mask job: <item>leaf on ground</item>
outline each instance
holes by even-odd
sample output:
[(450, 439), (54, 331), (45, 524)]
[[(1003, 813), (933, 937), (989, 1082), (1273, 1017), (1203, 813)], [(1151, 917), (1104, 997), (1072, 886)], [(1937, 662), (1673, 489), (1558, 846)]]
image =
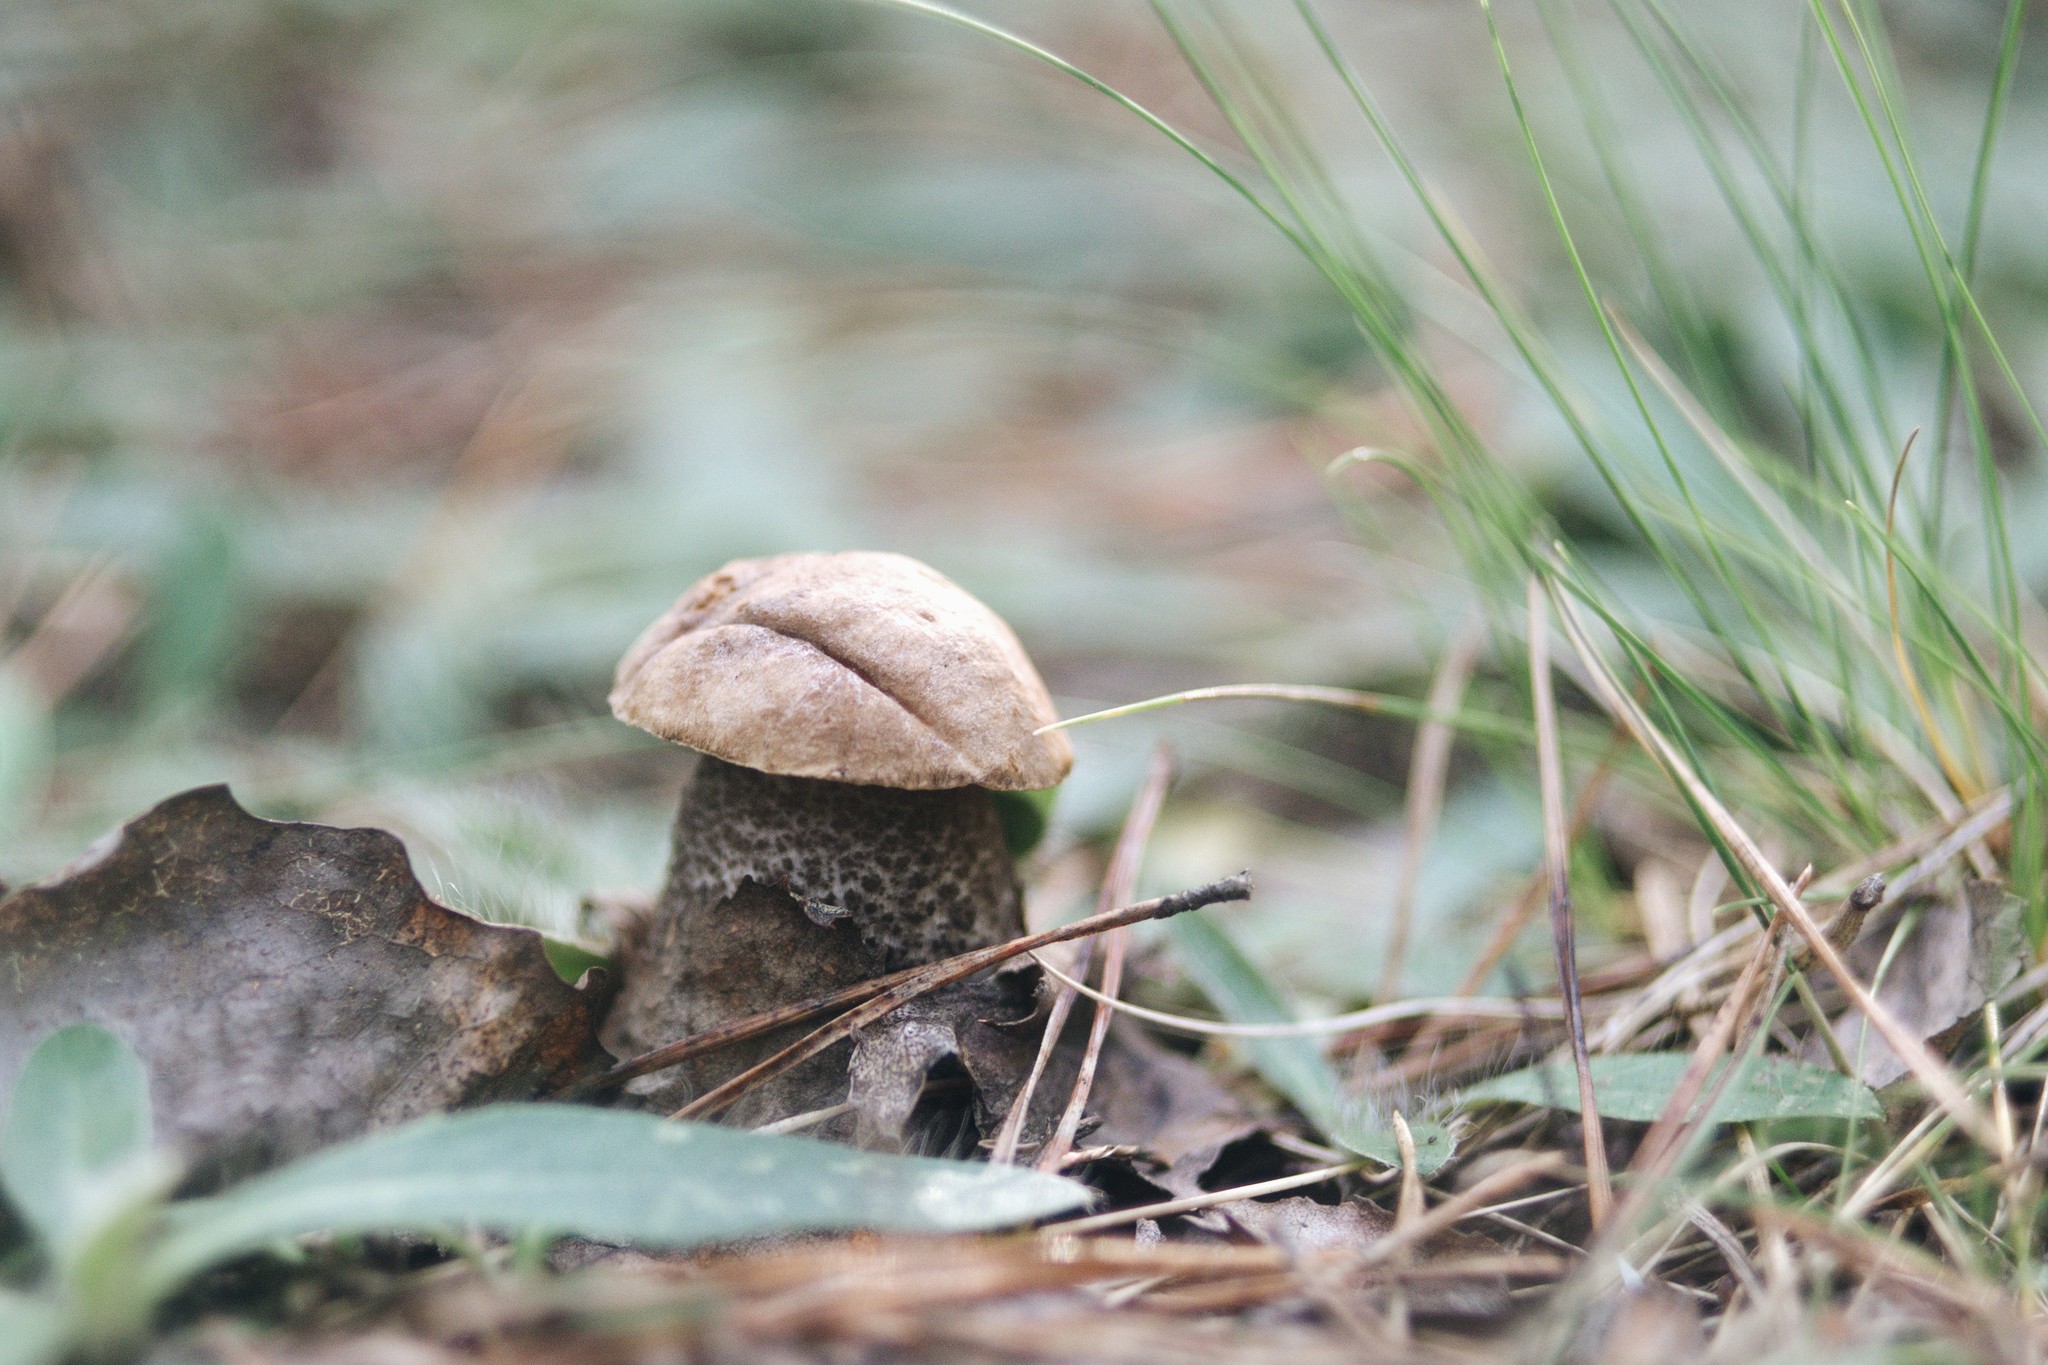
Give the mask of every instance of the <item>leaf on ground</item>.
[[(1779, 1055), (1753, 1057), (1730, 1083), (1713, 1111), (1713, 1121), (1726, 1123), (1795, 1118), (1882, 1118), (1882, 1110), (1870, 1089), (1836, 1072)], [(1650, 1052), (1592, 1057), (1590, 1063), (1596, 1100), (1602, 1117), (1649, 1123), (1661, 1116), (1691, 1058), (1685, 1052)], [(1576, 1069), (1566, 1058), (1496, 1077), (1463, 1090), (1461, 1102), (1500, 1101), (1577, 1111), (1580, 1105)]]
[(152, 1144), (148, 1080), (140, 1059), (115, 1036), (86, 1024), (60, 1029), (33, 1051), (13, 1089), (0, 1139), (0, 1186), (38, 1235), (65, 1254), (90, 1238), (122, 1191), (134, 1186), (133, 1172), (149, 1158)]
[(560, 981), (532, 930), (486, 924), (431, 901), (414, 878), (399, 840), (385, 831), (270, 822), (250, 816), (219, 785), (174, 796), (129, 824), (60, 877), (0, 899), (0, 937), (10, 960), (0, 976), (0, 1088), (12, 1087), (34, 1045), (64, 1025), (93, 1021), (130, 1042), (148, 1066), (157, 1134), (183, 1151), (210, 1184), (372, 1129), (452, 1107), (534, 1095), (574, 1078), (601, 1059), (594, 1025), (603, 1001)]
[(65, 1325), (60, 1308), (53, 1302), (0, 1287), (0, 1365), (43, 1365), (61, 1358)]
[(1074, 1181), (1021, 1168), (860, 1152), (837, 1144), (567, 1105), (498, 1105), (473, 1113), (430, 1117), (323, 1152), (211, 1198), (178, 1205), (147, 1273), (172, 1284), (209, 1265), (299, 1234), (317, 1232), (424, 1231), (473, 1225), (512, 1235), (532, 1230), (611, 1241), (685, 1248), (782, 1232), (860, 1229), (951, 1233), (1011, 1226), (1081, 1207), (1093, 1192)]
[[(957, 1102), (969, 1105), (980, 1132), (993, 1132), (1019, 1094), (1037, 1052), (1035, 973), (1014, 971), (983, 980), (958, 982), (920, 997), (854, 1035), (852, 1056), (846, 1067), (845, 1098), (857, 1114), (856, 1139), (860, 1146), (883, 1151), (903, 1150), (930, 1150), (925, 1141), (958, 1126), (941, 1105), (929, 1125), (911, 1122), (937, 1064), (955, 1058), (971, 1082)], [(1066, 1096), (1042, 1084), (1025, 1129), (1026, 1140), (1035, 1143), (1049, 1134)], [(1072, 1067), (1061, 1068), (1071, 1083)]]
[(1330, 1205), (1302, 1195), (1267, 1201), (1237, 1200), (1217, 1207), (1257, 1239), (1297, 1255), (1340, 1250), (1357, 1251), (1387, 1236), (1394, 1229), (1394, 1216), (1369, 1201), (1354, 1199)]
[[(1872, 917), (1848, 955), (1849, 966), (1867, 982), (1874, 978), (1904, 914), (1917, 908), (1919, 916), (1883, 973), (1876, 994), (1918, 1037), (1936, 1039), (1961, 1023), (1973, 1019), (1988, 1001), (2019, 975), (2029, 960), (2022, 901), (1997, 881), (1967, 881), (1961, 896), (1884, 908)], [(1861, 1012), (1850, 1008), (1833, 1025), (1845, 1055), (1858, 1063), (1863, 1081), (1880, 1088), (1904, 1077), (1908, 1068), (1877, 1032), (1865, 1030)], [(1827, 1058), (1817, 1037), (1808, 1048), (1808, 1059), (1818, 1062)]]
[[(1312, 1036), (1239, 1039), (1259, 1073), (1328, 1137), (1349, 1150), (1390, 1166), (1401, 1165), (1393, 1130), (1345, 1094), (1336, 1071)], [(1222, 931), (1199, 916), (1187, 914), (1167, 923), (1184, 969), (1222, 1013), (1235, 1023), (1287, 1023), (1296, 1018), (1279, 992)], [(1441, 1167), (1453, 1153), (1455, 1141), (1449, 1131), (1432, 1122), (1410, 1122), (1420, 1173), (1427, 1176)]]
[[(1160, 1044), (1128, 1018), (1113, 1020), (1089, 1107), (1102, 1120), (1089, 1136), (1092, 1143), (1135, 1148), (1123, 1172), (1157, 1191), (1139, 1202), (1201, 1194), (1210, 1187), (1203, 1182), (1226, 1150), (1268, 1130), (1271, 1122), (1254, 1117), (1247, 1105), (1199, 1063)], [(1063, 1105), (1072, 1083), (1072, 1067), (1057, 1074), (1049, 1070), (1047, 1085)], [(1097, 1165), (1095, 1179), (1105, 1169)]]

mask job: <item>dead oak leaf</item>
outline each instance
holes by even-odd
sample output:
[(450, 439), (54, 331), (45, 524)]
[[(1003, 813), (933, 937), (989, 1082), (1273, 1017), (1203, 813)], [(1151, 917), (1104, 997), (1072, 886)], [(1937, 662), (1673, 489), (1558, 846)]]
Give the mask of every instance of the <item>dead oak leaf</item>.
[[(1850, 967), (1865, 981), (1877, 980), (1877, 997), (1918, 1036), (1945, 1043), (2023, 970), (2030, 958), (2023, 921), (2024, 903), (1995, 881), (1968, 880), (1959, 895), (1912, 902), (1875, 914), (1847, 955)], [(1866, 1030), (1860, 1011), (1849, 1009), (1834, 1024), (1835, 1035), (1848, 1058), (1860, 1060), (1861, 1079), (1880, 1089), (1904, 1077), (1908, 1068), (1876, 1032)], [(1827, 1056), (1818, 1037), (1808, 1047), (1808, 1059), (1825, 1064)], [(1895, 949), (1892, 942), (1905, 914), (1918, 914)]]
[(266, 821), (246, 813), (222, 785), (177, 794), (131, 822), (53, 880), (20, 889), (0, 902), (0, 1092), (5, 1094), (34, 1044), (63, 1025), (90, 1020), (123, 1035), (148, 1063), (158, 1135), (183, 1149), (203, 1185), (244, 1174), (369, 1129), (464, 1105), (533, 1096), (573, 1079), (604, 1059), (595, 1034), (602, 991), (568, 986), (553, 973), (534, 931), (484, 923), (431, 901), (414, 877), (400, 841), (385, 831)]

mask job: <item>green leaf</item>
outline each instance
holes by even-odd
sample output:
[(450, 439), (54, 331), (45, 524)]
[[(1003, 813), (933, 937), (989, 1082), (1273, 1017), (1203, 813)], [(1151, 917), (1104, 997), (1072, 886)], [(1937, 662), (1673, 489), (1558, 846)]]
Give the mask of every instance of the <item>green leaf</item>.
[(431, 1231), (468, 1224), (512, 1234), (534, 1231), (682, 1248), (778, 1232), (867, 1228), (896, 1231), (957, 1232), (1025, 1223), (1082, 1205), (1093, 1195), (1077, 1182), (1024, 1169), (860, 1152), (836, 1144), (566, 1105), (502, 1105), (462, 1114), (432, 1117), (335, 1147), (214, 1197), (174, 1207), (169, 1235), (154, 1251), (145, 1274), (158, 1294), (208, 1265), (307, 1232)]
[[(1871, 1089), (1834, 1071), (1772, 1054), (1753, 1058), (1726, 1088), (1711, 1117), (1719, 1123), (1795, 1118), (1883, 1118), (1882, 1109)], [(1654, 1052), (1594, 1057), (1590, 1061), (1595, 1097), (1602, 1116), (1649, 1123), (1662, 1115), (1691, 1057), (1683, 1052)], [(1512, 1102), (1578, 1111), (1579, 1103), (1577, 1072), (1568, 1059), (1503, 1075), (1465, 1089), (1460, 1100)]]
[(53, 1301), (0, 1288), (0, 1365), (47, 1365), (61, 1358), (65, 1343), (64, 1322), (58, 1307)]
[[(1401, 1161), (1392, 1127), (1344, 1095), (1339, 1078), (1315, 1039), (1306, 1036), (1239, 1039), (1259, 1073), (1332, 1140), (1351, 1151), (1392, 1167)], [(1186, 971), (1227, 1018), (1236, 1023), (1293, 1023), (1294, 1014), (1278, 991), (1222, 931), (1197, 915), (1183, 915), (1170, 920), (1167, 926)], [(1440, 1125), (1424, 1121), (1410, 1121), (1420, 1174), (1429, 1175), (1441, 1167), (1455, 1150), (1455, 1138)]]
[(54, 1032), (31, 1052), (11, 1095), (4, 1132), (0, 1132), (0, 1184), (35, 1231), (64, 1259), (88, 1241), (104, 1222), (134, 1200), (138, 1175), (150, 1162), (152, 1138), (148, 1078), (142, 1062), (121, 1038), (97, 1025), (79, 1023)]
[(611, 959), (574, 941), (543, 934), (541, 938), (543, 951), (550, 965), (561, 980), (572, 985), (580, 981), (584, 973), (592, 968), (610, 969)]
[(991, 794), (1007, 847), (1012, 856), (1020, 858), (1032, 851), (1042, 840), (1049, 824), (1051, 812), (1059, 789), (1055, 787), (1014, 791), (995, 791)]

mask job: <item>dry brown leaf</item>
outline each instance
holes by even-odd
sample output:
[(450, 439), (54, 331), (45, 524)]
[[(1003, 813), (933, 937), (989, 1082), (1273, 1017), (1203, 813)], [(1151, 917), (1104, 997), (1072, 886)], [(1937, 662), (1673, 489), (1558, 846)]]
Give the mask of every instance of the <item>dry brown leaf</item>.
[[(1920, 904), (1921, 916), (1897, 951), (1878, 986), (1877, 997), (1921, 1037), (1934, 1039), (1972, 1018), (2026, 966), (2027, 957), (2022, 902), (1997, 882), (1970, 880), (1959, 895)], [(1860, 1013), (1852, 1009), (1835, 1022), (1835, 1032), (1847, 1057), (1860, 1060), (1862, 1080), (1875, 1087), (1887, 1086), (1907, 1074), (1905, 1064), (1875, 1031), (1866, 1034)], [(1874, 977), (1909, 901), (1896, 912), (1889, 907), (1875, 914), (1847, 956), (1851, 967), (1866, 981)], [(1825, 1065), (1827, 1058), (1816, 1038), (1810, 1059)]]
[(486, 924), (431, 901), (413, 875), (401, 843), (387, 831), (269, 822), (246, 813), (222, 785), (177, 794), (123, 827), (58, 877), (0, 900), (0, 939), (8, 948), (9, 970), (0, 974), (0, 1092), (11, 1085), (31, 1048), (48, 1033), (71, 1022), (93, 1021), (127, 1038), (149, 1066), (158, 1133), (183, 1148), (204, 1183), (248, 1172), (360, 1132), (431, 1112), (493, 1100), (525, 1099), (570, 1081), (605, 1058), (594, 1037), (602, 990), (568, 986), (554, 973), (533, 930)]

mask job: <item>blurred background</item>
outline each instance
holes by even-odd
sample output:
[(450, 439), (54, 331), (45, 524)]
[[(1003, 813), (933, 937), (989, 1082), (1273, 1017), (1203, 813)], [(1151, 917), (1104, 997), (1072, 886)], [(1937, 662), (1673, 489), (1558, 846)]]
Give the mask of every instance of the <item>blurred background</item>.
[[(822, 0), (589, 0), (568, 4), (288, 0), (38, 0), (0, 13), (0, 881), (48, 876), (116, 822), (185, 787), (224, 780), (259, 815), (393, 828), (433, 894), (468, 911), (575, 934), (582, 898), (655, 887), (684, 757), (609, 720), (603, 700), (617, 655), (685, 585), (731, 556), (876, 547), (925, 558), (1013, 622), (1068, 715), (1187, 687), (1249, 680), (1341, 684), (1421, 697), (1448, 645), (1483, 624), (1482, 601), (1425, 497), (1388, 465), (1327, 466), (1356, 446), (1419, 456), (1420, 433), (1329, 285), (1230, 189), (1115, 102), (987, 37), (889, 6)], [(1147, 873), (1162, 888), (1252, 866), (1262, 894), (1232, 930), (1310, 998), (1371, 996), (1400, 870), (1412, 726), (1349, 713), (1236, 702), (1086, 726), (1033, 874), (1054, 914), (1077, 906), (1156, 738), (1171, 737), (1185, 768)], [(1421, 335), (1464, 411), (1613, 583), (1659, 592), (1590, 468), (1461, 288), (1410, 194), (1285, 6), (1238, 9), (1311, 130), (1360, 229), (1405, 266)], [(1325, 17), (1412, 155), (1568, 359), (1599, 339), (1555, 238), (1477, 7), (1434, 0), (1333, 2)], [(1787, 5), (1679, 5), (1769, 139), (1802, 144), (1840, 272), (1875, 315), (1907, 428), (1933, 385), (1920, 267), (1853, 107), (1809, 76), (1830, 60)], [(1762, 430), (1787, 423), (1787, 334), (1707, 168), (1618, 29), (1590, 5), (1577, 12), (1590, 68), (1671, 274), (1696, 283), (1724, 393)], [(1419, 866), (1407, 989), (1449, 988), (1540, 853), (1532, 760), (1518, 742), (1460, 744), (1439, 828)], [(973, 0), (972, 11), (1067, 56), (1231, 160), (1232, 134), (1149, 7), (1132, 0)], [(1884, 5), (1938, 204), (1964, 196), (2005, 7), (1981, 0)], [(2043, 88), (2022, 63), (1985, 228), (1979, 288), (2026, 377), (2047, 370)], [(1677, 869), (1699, 841), (1678, 811), (1632, 800), (1581, 849), (1588, 951), (1638, 940), (1646, 849)], [(1568, 212), (1604, 173), (1537, 11), (1514, 3), (1498, 16)], [(2028, 576), (2048, 574), (2037, 449), (1992, 396)], [(1513, 713), (1522, 684), (1481, 650), (1474, 703)], [(1597, 254), (1627, 225), (1590, 208), (1574, 224)], [(1540, 936), (1509, 977), (1548, 976)]]

